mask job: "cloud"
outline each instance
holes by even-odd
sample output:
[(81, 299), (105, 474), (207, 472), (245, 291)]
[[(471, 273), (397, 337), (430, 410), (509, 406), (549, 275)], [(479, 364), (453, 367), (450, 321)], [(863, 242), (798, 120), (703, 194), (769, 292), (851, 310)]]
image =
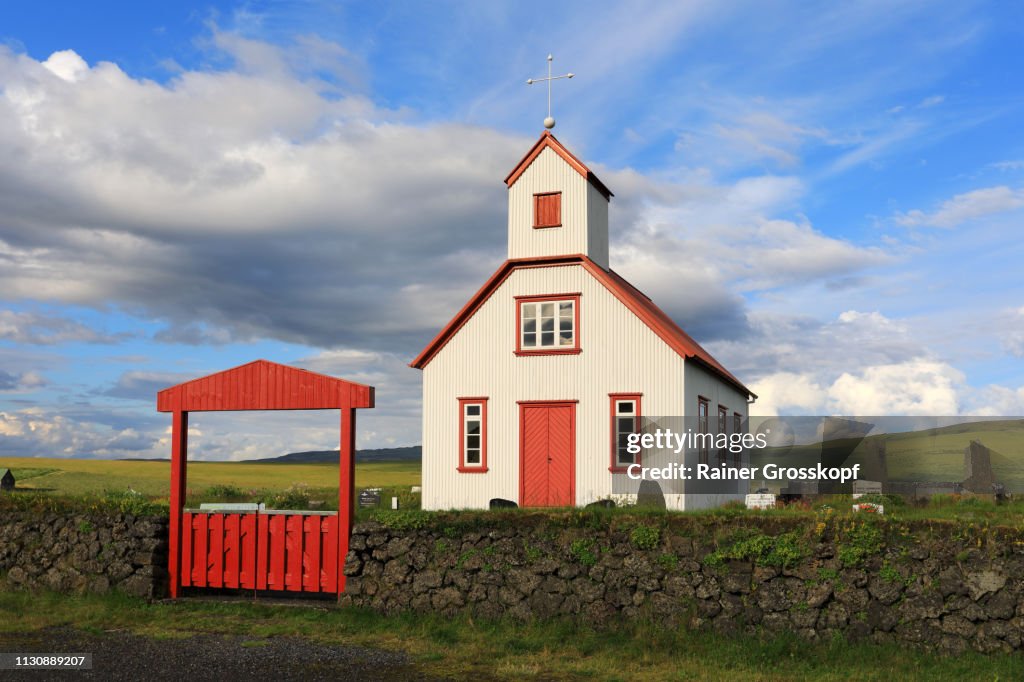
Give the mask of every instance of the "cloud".
[(115, 385), (103, 392), (105, 396), (155, 403), (157, 392), (196, 377), (187, 374), (166, 372), (152, 372), (132, 370), (121, 374)]
[(13, 456), (69, 457), (78, 456), (105, 457), (156, 456), (158, 437), (154, 434), (147, 434), (130, 427), (115, 429), (93, 422), (79, 420), (67, 415), (40, 408), (28, 408), (20, 411), (0, 411), (0, 439), (3, 443), (4, 452)]
[(29, 371), (17, 374), (13, 374), (4, 370), (0, 369), (0, 392), (19, 392), (37, 389), (48, 384), (47, 380), (37, 372)]
[(78, 322), (60, 316), (5, 310), (0, 310), (0, 339), (28, 345), (50, 345), (73, 342), (98, 343), (115, 343), (119, 341), (119, 337), (101, 333)]
[(954, 228), (975, 219), (1016, 210), (1024, 206), (1024, 188), (1015, 189), (1005, 186), (997, 186), (979, 189), (957, 195), (942, 203), (938, 209), (930, 213), (915, 209), (904, 213), (897, 213), (892, 220), (898, 224), (905, 227), (919, 227), (923, 226), (945, 228)]
[(903, 363), (866, 367), (855, 372), (845, 372), (838, 377), (828, 391), (829, 412), (848, 415), (914, 415), (947, 416), (959, 414), (958, 390), (965, 382), (965, 374), (947, 364), (923, 359)]

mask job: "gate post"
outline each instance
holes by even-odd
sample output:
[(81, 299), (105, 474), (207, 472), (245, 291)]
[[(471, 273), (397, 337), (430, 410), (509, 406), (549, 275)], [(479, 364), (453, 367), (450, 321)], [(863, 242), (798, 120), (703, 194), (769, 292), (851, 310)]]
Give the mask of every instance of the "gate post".
[(172, 442), (169, 541), (168, 566), (170, 595), (173, 600), (177, 598), (180, 584), (181, 546), (181, 523), (186, 487), (188, 412), (181, 410), (174, 410), (172, 421)]
[(340, 459), (338, 519), (338, 595), (339, 601), (345, 589), (345, 577), (344, 570), (354, 516), (354, 486), (355, 464), (354, 460), (355, 444), (356, 410), (346, 406), (340, 410), (341, 414), (339, 455)]

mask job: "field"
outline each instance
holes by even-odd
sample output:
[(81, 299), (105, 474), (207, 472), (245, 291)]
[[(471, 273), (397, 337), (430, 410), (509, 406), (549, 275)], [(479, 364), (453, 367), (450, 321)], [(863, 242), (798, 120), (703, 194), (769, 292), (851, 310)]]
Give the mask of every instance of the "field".
[[(170, 463), (160, 462), (111, 460), (19, 458), (1, 457), (0, 468), (12, 468), (19, 489), (29, 489), (65, 495), (79, 495), (131, 489), (155, 500), (166, 500), (169, 495)], [(338, 464), (265, 464), (218, 462), (189, 462), (187, 472), (188, 504), (204, 501), (210, 496), (205, 493), (215, 486), (236, 488), (250, 497), (282, 491), (294, 486), (307, 489), (311, 497), (321, 497), (336, 504), (339, 469)], [(407, 488), (420, 483), (420, 467), (418, 462), (356, 462), (356, 487)]]

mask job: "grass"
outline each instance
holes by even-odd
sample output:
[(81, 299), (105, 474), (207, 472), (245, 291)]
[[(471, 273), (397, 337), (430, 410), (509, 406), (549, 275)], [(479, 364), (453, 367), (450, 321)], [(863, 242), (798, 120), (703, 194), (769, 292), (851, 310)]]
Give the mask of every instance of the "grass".
[(243, 636), (254, 646), (266, 637), (293, 636), (331, 645), (353, 645), (406, 651), (426, 674), (462, 679), (738, 680), (751, 681), (812, 680), (825, 682), (843, 680), (999, 680), (1024, 679), (1024, 659), (1018, 655), (986, 657), (974, 654), (945, 658), (892, 645), (852, 644), (839, 640), (813, 645), (786, 635), (725, 637), (713, 633), (661, 627), (653, 624), (621, 624), (613, 631), (599, 631), (563, 620), (524, 624), (425, 615), (384, 616), (363, 610), (316, 606), (301, 607), (199, 600), (153, 603), (118, 595), (71, 596), (44, 592), (0, 592), (0, 633), (26, 634), (46, 627), (68, 625), (93, 633), (122, 629), (148, 637), (173, 638), (212, 633)]
[[(0, 457), (0, 469), (11, 468), (17, 480), (17, 487), (61, 494), (80, 495), (105, 490), (134, 490), (154, 499), (165, 499), (169, 496), (170, 462), (78, 459)], [(199, 498), (205, 490), (218, 485), (231, 485), (243, 490), (283, 490), (294, 484), (303, 484), (316, 494), (322, 494), (328, 499), (337, 497), (339, 464), (264, 464), (221, 462), (189, 462), (187, 474), (187, 487)], [(418, 462), (356, 462), (356, 487), (406, 487), (420, 484), (420, 466)]]

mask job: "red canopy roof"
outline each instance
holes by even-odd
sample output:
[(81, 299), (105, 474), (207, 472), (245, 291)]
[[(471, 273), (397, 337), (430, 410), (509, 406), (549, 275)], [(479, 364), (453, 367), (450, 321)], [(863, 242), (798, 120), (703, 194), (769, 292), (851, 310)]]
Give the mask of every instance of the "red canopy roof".
[(195, 411), (285, 410), (292, 409), (304, 410), (323, 409), (374, 408), (374, 388), (369, 386), (260, 359), (237, 367), (199, 378), (159, 391), (157, 395), (157, 409), (162, 412)]

